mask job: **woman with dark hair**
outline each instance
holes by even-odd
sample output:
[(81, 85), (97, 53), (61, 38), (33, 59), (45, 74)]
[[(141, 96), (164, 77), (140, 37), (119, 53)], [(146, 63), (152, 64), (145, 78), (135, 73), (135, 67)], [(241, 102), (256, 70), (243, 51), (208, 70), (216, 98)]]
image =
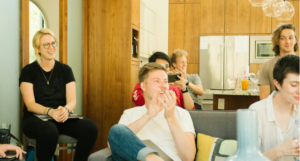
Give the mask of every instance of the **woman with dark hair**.
[(273, 82), (275, 86), (275, 90), (268, 98), (255, 103), (250, 106), (250, 109), (255, 109), (258, 113), (258, 120), (259, 142), (260, 147), (262, 152), (266, 156), (271, 160), (281, 161), (294, 161), (294, 156), (299, 156), (299, 139), (292, 140), (295, 121), (296, 118), (299, 118), (300, 90), (299, 56), (293, 55), (289, 55), (281, 58), (277, 62), (273, 71), (274, 78)]

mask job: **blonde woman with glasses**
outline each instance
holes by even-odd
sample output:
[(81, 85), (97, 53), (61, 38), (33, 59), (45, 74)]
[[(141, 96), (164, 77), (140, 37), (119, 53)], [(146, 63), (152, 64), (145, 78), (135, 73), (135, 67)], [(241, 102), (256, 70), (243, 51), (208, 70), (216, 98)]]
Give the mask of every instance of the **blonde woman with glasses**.
[[(24, 67), (22, 70), (19, 80), (20, 89), (24, 100), (24, 111), (22, 126), (22, 130), (26, 136), (36, 139), (37, 159), (44, 161), (50, 161), (55, 151), (59, 134), (64, 134), (73, 137), (77, 139), (76, 152), (74, 161), (79, 161), (86, 160), (90, 153), (96, 141), (98, 129), (94, 122), (85, 118), (68, 120), (68, 114), (76, 108), (76, 89), (74, 76), (71, 68), (67, 65), (55, 60), (58, 42), (52, 31), (48, 29), (41, 29), (33, 36), (32, 44), (35, 50), (36, 61)], [(45, 114), (50, 116), (55, 120), (51, 121), (43, 121), (33, 115), (36, 114)]]

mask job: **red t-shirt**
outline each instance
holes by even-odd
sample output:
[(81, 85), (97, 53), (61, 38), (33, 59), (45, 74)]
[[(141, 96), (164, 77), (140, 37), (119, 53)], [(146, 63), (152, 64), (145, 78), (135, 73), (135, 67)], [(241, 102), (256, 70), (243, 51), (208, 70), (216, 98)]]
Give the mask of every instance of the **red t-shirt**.
[[(146, 103), (145, 102), (143, 95), (142, 89), (140, 88), (140, 84), (138, 83), (135, 87), (134, 91), (133, 89), (132, 98), (132, 102), (137, 106), (142, 106)], [(170, 90), (174, 91), (177, 99), (176, 100), (177, 106), (182, 107), (184, 109), (185, 109), (184, 104), (183, 95), (180, 88), (176, 86), (173, 86), (169, 85), (169, 90)]]

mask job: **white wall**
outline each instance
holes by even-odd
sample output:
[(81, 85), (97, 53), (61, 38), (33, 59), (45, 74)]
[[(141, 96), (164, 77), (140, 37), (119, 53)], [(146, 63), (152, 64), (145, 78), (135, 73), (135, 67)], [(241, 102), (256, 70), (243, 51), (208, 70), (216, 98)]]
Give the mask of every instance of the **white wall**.
[(1, 57), (0, 70), (0, 129), (3, 123), (10, 124), (12, 125), (11, 133), (20, 139), (20, 128), (21, 112), (19, 82), (18, 80), (19, 78), (21, 68), (20, 53), (20, 21), (21, 23), (20, 12), (21, 4), (20, 0), (0, 0), (0, 23), (1, 21), (0, 30), (0, 53)]
[[(59, 42), (59, 0), (29, 0), (32, 2), (40, 9), (43, 14), (45, 18), (47, 28), (53, 31), (56, 37), (58, 42)], [(56, 56), (56, 60), (59, 60), (59, 46), (58, 44)], [(31, 40), (29, 41), (31, 42)], [(29, 44), (31, 45), (31, 43)]]
[(82, 42), (83, 36), (83, 29), (82, 22), (83, 14), (83, 10), (82, 6), (83, 4), (82, 0), (68, 0), (68, 53), (68, 65), (72, 68), (74, 76), (75, 76), (76, 84), (76, 92), (77, 104), (75, 109), (74, 112), (78, 114), (82, 114), (82, 110), (83, 88), (83, 71), (82, 73), (83, 64), (82, 66), (83, 60), (83, 46)]
[(169, 8), (169, 0), (140, 0), (145, 2), (147, 6), (157, 14), (157, 27), (156, 32), (157, 46), (157, 50), (160, 51), (165, 52), (167, 55), (168, 51), (168, 26), (169, 18), (168, 20)]

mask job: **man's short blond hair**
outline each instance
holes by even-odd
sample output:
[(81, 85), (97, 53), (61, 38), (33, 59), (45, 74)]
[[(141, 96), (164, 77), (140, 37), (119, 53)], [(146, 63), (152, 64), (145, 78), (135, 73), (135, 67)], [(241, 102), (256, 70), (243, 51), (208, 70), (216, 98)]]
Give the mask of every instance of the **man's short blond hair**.
[(139, 73), (138, 77), (139, 79), (140, 84), (142, 82), (146, 82), (146, 80), (148, 77), (150, 72), (158, 70), (162, 70), (162, 71), (166, 72), (165, 66), (164, 68), (161, 64), (160, 64), (153, 62), (145, 64), (140, 70)]
[(173, 63), (176, 63), (176, 59), (179, 57), (185, 56), (186, 58), (188, 55), (188, 53), (186, 51), (181, 49), (178, 49), (174, 51), (170, 56), (172, 66), (173, 66), (174, 68)]

